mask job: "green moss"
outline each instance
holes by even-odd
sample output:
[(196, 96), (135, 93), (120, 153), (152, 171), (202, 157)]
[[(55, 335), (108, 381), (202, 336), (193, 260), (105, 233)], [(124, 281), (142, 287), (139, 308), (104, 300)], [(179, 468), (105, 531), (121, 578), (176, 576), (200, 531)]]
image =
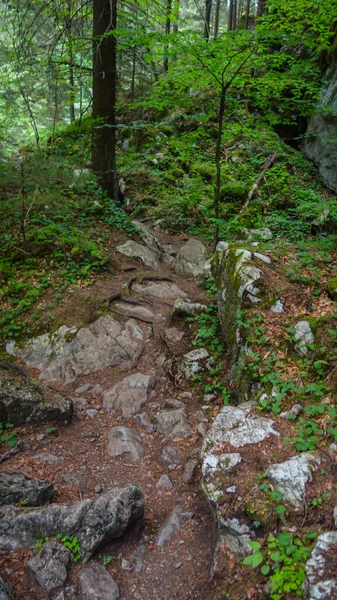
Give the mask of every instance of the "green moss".
[(327, 281), (327, 290), (329, 295), (333, 300), (337, 300), (337, 277), (333, 278), (332, 278)]
[(249, 191), (247, 184), (236, 180), (226, 182), (221, 188), (220, 193), (222, 199), (228, 198), (241, 199), (245, 199)]
[(183, 169), (179, 168), (173, 168), (172, 170), (171, 168), (170, 174), (174, 177), (178, 179), (184, 177), (185, 173)]
[(191, 167), (191, 173), (199, 175), (204, 179), (209, 182), (214, 180), (215, 176), (215, 166), (212, 164), (205, 162), (194, 162)]

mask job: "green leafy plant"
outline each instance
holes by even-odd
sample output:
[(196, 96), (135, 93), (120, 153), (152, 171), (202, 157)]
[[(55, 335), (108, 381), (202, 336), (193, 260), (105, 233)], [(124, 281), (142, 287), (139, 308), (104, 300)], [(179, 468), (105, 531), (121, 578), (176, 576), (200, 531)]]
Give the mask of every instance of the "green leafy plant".
[(17, 444), (18, 440), (19, 430), (15, 429), (13, 424), (8, 424), (4, 425), (0, 422), (0, 441), (3, 443), (7, 444), (9, 448), (13, 448)]

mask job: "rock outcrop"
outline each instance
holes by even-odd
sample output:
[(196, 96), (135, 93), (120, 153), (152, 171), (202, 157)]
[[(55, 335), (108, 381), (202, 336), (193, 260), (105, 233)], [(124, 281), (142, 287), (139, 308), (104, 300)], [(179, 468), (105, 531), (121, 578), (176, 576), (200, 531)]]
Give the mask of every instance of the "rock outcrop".
[(0, 505), (5, 505), (16, 504), (21, 502), (29, 506), (39, 506), (52, 499), (54, 491), (52, 483), (37, 479), (28, 478), (24, 473), (18, 472), (2, 472), (0, 475)]

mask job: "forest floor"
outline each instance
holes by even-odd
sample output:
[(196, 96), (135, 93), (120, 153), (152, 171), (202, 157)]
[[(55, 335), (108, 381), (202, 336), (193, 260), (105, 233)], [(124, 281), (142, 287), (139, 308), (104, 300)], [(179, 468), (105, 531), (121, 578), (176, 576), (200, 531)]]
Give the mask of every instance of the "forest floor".
[[(65, 386), (53, 383), (52, 387), (72, 398), (85, 397), (94, 417), (78, 411), (70, 425), (58, 427), (53, 433), (45, 433), (46, 426), (28, 426), (21, 430), (20, 438), (28, 442), (30, 448), (18, 454), (2, 465), (2, 470), (23, 471), (30, 476), (49, 480), (55, 485), (55, 502), (70, 502), (94, 496), (98, 490), (105, 491), (112, 487), (122, 487), (130, 483), (139, 485), (145, 496), (145, 522), (100, 552), (98, 558), (107, 568), (120, 587), (122, 600), (209, 600), (222, 597), (220, 592), (210, 578), (214, 524), (200, 485), (200, 465), (191, 483), (184, 483), (182, 477), (185, 465), (190, 457), (197, 457), (202, 440), (197, 430), (200, 420), (200, 397), (195, 384), (176, 375), (165, 367), (165, 361), (190, 352), (194, 326), (183, 319), (172, 318), (171, 314), (174, 298), (153, 296), (145, 292), (137, 294), (133, 285), (130, 297), (155, 314), (155, 321), (143, 352), (137, 365), (127, 372), (111, 367), (95, 373), (82, 374), (74, 383)], [(97, 383), (105, 390), (132, 373), (153, 374), (156, 382), (148, 404), (142, 407), (153, 423), (157, 412), (167, 406), (168, 398), (184, 402), (191, 434), (187, 439), (169, 439), (157, 432), (148, 433), (132, 418), (127, 421), (118, 411), (108, 412), (102, 408), (99, 396), (90, 392)], [(139, 280), (150, 273), (139, 261), (116, 253), (114, 257), (119, 269), (114, 277), (105, 274), (89, 288), (69, 288), (62, 301), (55, 310), (57, 321), (70, 325), (86, 294), (101, 300), (127, 288), (131, 278)], [(48, 595), (28, 577), (25, 567), (32, 550), (25, 550), (0, 558), (0, 570), (5, 580), (13, 584), (16, 600), (44, 600), (58, 598), (58, 593)], [(114, 459), (107, 454), (107, 436), (111, 427), (125, 425), (137, 431), (142, 436), (146, 455), (138, 462), (129, 461), (126, 455)], [(174, 273), (168, 263), (161, 263), (161, 272), (156, 272), (157, 277), (170, 278), (186, 297), (193, 301), (209, 302), (204, 289), (193, 280), (180, 277)], [(174, 530), (174, 539), (160, 547), (156, 543), (156, 533), (171, 511), (180, 506), (183, 512), (179, 528)], [(81, 564), (77, 564), (73, 569), (65, 591), (66, 597), (83, 600), (76, 583)], [(164, 466), (160, 461), (161, 451), (168, 445), (177, 449), (179, 457), (178, 465)], [(173, 244), (178, 250), (186, 241), (185, 237), (155, 232), (161, 244)], [(171, 343), (165, 335), (166, 327), (176, 327), (184, 334), (181, 342)], [(206, 425), (212, 421), (220, 406), (212, 403), (204, 411)], [(34, 458), (43, 451), (57, 457), (56, 464), (45, 464)], [(172, 490), (156, 488), (158, 481), (163, 474), (168, 475), (172, 483)], [(116, 311), (115, 303), (112, 307), (112, 315), (121, 320), (129, 318)], [(39, 371), (29, 370), (32, 381), (37, 379)], [(86, 384), (91, 384), (87, 392), (76, 391)], [(160, 293), (161, 280), (154, 284)], [(133, 554), (141, 556), (136, 563)], [(68, 482), (64, 481), (64, 474), (68, 475)]]

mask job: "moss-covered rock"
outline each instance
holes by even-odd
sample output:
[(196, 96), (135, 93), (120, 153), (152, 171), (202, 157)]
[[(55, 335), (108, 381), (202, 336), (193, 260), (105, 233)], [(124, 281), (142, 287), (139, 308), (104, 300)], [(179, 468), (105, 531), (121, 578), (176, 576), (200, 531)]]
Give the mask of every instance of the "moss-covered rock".
[(245, 183), (236, 180), (227, 181), (223, 186), (221, 186), (220, 194), (222, 199), (228, 198), (238, 199), (242, 199), (246, 198), (249, 191), (249, 186)]
[(328, 280), (327, 285), (327, 290), (329, 295), (333, 300), (337, 300), (337, 277), (336, 277)]

